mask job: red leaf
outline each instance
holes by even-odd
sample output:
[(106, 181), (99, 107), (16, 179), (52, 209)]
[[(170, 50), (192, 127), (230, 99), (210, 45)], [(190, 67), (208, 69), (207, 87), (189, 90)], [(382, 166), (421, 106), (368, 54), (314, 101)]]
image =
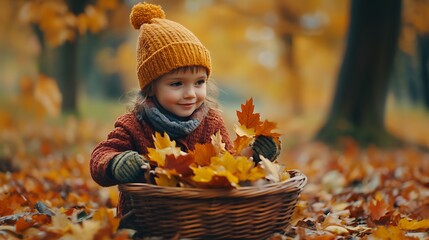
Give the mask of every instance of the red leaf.
[(190, 166), (194, 161), (193, 157), (190, 155), (181, 155), (175, 159), (174, 155), (169, 154), (171, 155), (166, 155), (165, 164), (165, 169), (173, 169), (175, 170), (184, 177), (190, 176), (193, 172)]
[(245, 125), (248, 128), (255, 128), (261, 123), (260, 120), (260, 114), (258, 113), (254, 113), (254, 109), (253, 100), (252, 97), (249, 101), (248, 99), (245, 104), (241, 104), (241, 113), (240, 111), (236, 111), (238, 119), (238, 121), (241, 125)]

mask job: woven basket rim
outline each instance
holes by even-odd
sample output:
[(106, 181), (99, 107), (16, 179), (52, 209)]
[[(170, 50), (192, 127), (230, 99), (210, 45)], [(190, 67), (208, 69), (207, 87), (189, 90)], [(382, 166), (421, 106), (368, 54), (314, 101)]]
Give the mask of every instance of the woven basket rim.
[(119, 184), (118, 187), (119, 191), (125, 194), (141, 194), (147, 196), (156, 196), (170, 198), (196, 198), (200, 199), (213, 198), (251, 198), (266, 195), (279, 194), (287, 192), (301, 192), (307, 182), (307, 177), (302, 173), (298, 169), (288, 170), (292, 177), (280, 183), (273, 183), (260, 186), (248, 186), (235, 189), (218, 189), (196, 188), (167, 187), (144, 183), (133, 183)]

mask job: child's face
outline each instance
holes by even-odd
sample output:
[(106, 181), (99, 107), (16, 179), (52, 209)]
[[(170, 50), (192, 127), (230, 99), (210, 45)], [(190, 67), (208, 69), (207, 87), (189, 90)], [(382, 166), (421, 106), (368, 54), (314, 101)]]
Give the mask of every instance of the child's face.
[(181, 71), (164, 75), (154, 83), (154, 93), (160, 105), (170, 112), (180, 117), (189, 117), (196, 109), (202, 105), (206, 97), (207, 92), (206, 88), (207, 74), (205, 68), (199, 68), (195, 71)]

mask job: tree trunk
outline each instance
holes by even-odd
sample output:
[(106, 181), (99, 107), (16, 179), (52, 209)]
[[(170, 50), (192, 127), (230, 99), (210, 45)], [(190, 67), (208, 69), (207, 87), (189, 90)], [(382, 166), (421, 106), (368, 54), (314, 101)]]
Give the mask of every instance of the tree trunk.
[(290, 8), (286, 2), (282, 0), (278, 0), (276, 4), (280, 18), (280, 22), (279, 26), (277, 30), (281, 40), (286, 50), (284, 54), (285, 65), (288, 72), (289, 72), (289, 79), (285, 80), (289, 83), (289, 90), (288, 94), (290, 98), (292, 105), (292, 114), (297, 115), (301, 115), (303, 112), (302, 81), (300, 78), (296, 63), (295, 51), (296, 45), (294, 36), (298, 33), (296, 29), (299, 29), (299, 24), (300, 16), (294, 11)]
[[(79, 36), (73, 42), (66, 41), (61, 47), (58, 62), (58, 68), (59, 66), (58, 79), (60, 88), (63, 95), (62, 107), (62, 111), (69, 113), (77, 114), (78, 108), (77, 104), (78, 102), (78, 91), (79, 87), (78, 74), (78, 42)], [(84, 8), (88, 1), (84, 1), (68, 0), (67, 2), (71, 12), (77, 15), (83, 12)]]
[(423, 106), (424, 104), (425, 109), (429, 110), (429, 33), (424, 33), (426, 34), (419, 34), (417, 38), (418, 40), (419, 55), (420, 59), (420, 61), (419, 59), (421, 75), (422, 83)]
[(62, 107), (62, 111), (66, 113), (70, 113), (77, 114), (78, 87), (77, 60), (77, 40), (72, 42), (65, 42), (61, 47), (61, 52), (59, 62), (59, 79), (61, 91), (63, 96)]
[(344, 58), (340, 69), (333, 101), (327, 121), (315, 138), (330, 144), (336, 144), (339, 139), (345, 137), (350, 137), (354, 139), (361, 145), (374, 144), (380, 146), (388, 146), (396, 143), (396, 139), (386, 132), (384, 121), (384, 114), (390, 74), (397, 45), (401, 16), (401, 0), (352, 0), (351, 7), (351, 18)]
[(285, 62), (286, 67), (290, 74), (288, 75), (292, 78), (287, 80), (289, 83), (289, 89), (290, 89), (289, 93), (292, 105), (292, 114), (297, 115), (301, 115), (303, 111), (303, 107), (302, 106), (303, 102), (302, 97), (302, 82), (299, 76), (295, 61), (294, 52), (294, 38), (292, 34), (288, 33), (282, 35), (281, 38), (284, 44), (286, 49), (285, 58)]

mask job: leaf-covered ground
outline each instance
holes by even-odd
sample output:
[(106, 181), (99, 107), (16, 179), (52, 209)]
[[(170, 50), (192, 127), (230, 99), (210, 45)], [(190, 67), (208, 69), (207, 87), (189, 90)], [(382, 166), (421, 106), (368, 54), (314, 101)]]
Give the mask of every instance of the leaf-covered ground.
[[(118, 199), (116, 187), (102, 188), (92, 181), (89, 171), (89, 159), (90, 153), (96, 143), (105, 137), (111, 125), (104, 126), (92, 121), (69, 118), (52, 122), (34, 119), (30, 121), (24, 118), (16, 119), (6, 112), (0, 112), (0, 214), (0, 239), (130, 239), (131, 231), (116, 231), (119, 221), (115, 216), (115, 209)], [(351, 141), (346, 141), (344, 151), (337, 151), (317, 143), (304, 144), (293, 149), (284, 150), (281, 156), (281, 161), (287, 164), (289, 169), (298, 169), (308, 176), (309, 181), (298, 203), (290, 227), (284, 235), (274, 235), (274, 239), (429, 239), (429, 154), (410, 149), (381, 150), (376, 148), (360, 149)]]

